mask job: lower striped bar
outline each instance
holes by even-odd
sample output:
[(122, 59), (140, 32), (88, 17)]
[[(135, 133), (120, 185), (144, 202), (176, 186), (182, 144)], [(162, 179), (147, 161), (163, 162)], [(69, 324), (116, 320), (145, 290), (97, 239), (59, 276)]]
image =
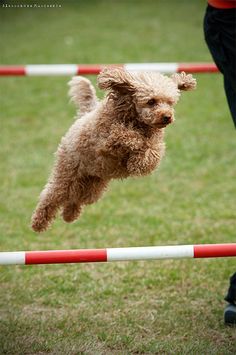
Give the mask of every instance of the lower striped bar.
[(226, 244), (210, 244), (188, 245), (160, 246), (141, 247), (119, 248), (95, 249), (60, 250), (17, 252), (0, 252), (0, 265), (15, 264), (45, 264), (68, 263), (80, 263), (116, 261), (163, 259), (173, 259), (178, 258), (182, 259), (187, 258), (203, 258), (236, 257), (236, 243), (230, 243)]

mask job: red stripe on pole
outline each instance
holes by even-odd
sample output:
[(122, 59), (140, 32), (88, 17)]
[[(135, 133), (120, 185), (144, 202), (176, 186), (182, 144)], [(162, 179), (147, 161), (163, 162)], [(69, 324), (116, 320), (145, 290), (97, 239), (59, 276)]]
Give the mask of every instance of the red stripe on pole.
[(222, 257), (229, 257), (236, 256), (236, 243), (233, 243), (229, 244), (212, 244), (198, 245), (194, 245), (194, 258), (203, 258)]
[(25, 67), (21, 66), (0, 66), (0, 76), (10, 76), (8, 75), (21, 76), (26, 75), (26, 71)]
[(88, 249), (86, 250), (71, 250), (49, 251), (38, 251), (26, 252), (25, 259), (25, 264), (44, 264), (65, 263), (74, 263), (97, 262), (107, 262), (107, 249)]
[(78, 65), (77, 74), (80, 75), (96, 75), (100, 73), (104, 67), (114, 68), (119, 67), (119, 68), (123, 68), (125, 66), (122, 64), (112, 64), (108, 65), (108, 64), (106, 65)]
[(80, 75), (96, 75), (100, 73), (102, 69), (102, 66), (98, 65), (97, 66), (95, 65), (79, 65), (77, 70), (77, 74)]
[(217, 67), (214, 63), (181, 63), (178, 65), (178, 69), (177, 72), (181, 72), (183, 71), (187, 73), (215, 73), (219, 72), (218, 68)]

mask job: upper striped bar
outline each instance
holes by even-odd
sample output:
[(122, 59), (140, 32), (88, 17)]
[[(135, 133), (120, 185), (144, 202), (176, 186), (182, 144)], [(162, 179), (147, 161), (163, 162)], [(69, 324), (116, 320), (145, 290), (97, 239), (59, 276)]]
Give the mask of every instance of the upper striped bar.
[(57, 76), (66, 75), (70, 76), (75, 75), (95, 75), (99, 74), (104, 67), (119, 67), (124, 69), (128, 71), (151, 71), (163, 73), (173, 73), (185, 71), (187, 73), (211, 73), (218, 72), (218, 69), (215, 64), (211, 63), (130, 63), (128, 64), (115, 64), (111, 65), (95, 64), (86, 65), (68, 64), (53, 64), (43, 65), (45, 64), (37, 65), (24, 65), (0, 66), (0, 76)]

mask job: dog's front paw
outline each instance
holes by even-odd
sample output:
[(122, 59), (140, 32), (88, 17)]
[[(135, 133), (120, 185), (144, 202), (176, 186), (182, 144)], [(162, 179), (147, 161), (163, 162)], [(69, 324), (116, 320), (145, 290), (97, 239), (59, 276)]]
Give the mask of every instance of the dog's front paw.
[(127, 169), (131, 177), (132, 176), (142, 176), (150, 174), (155, 168), (156, 167), (156, 163), (154, 164), (152, 164), (144, 158), (139, 156), (131, 156), (128, 160), (127, 165)]
[(72, 203), (68, 203), (63, 207), (62, 216), (65, 222), (70, 223), (71, 223), (77, 219), (78, 219), (81, 213), (82, 209), (82, 208), (80, 205)]
[(127, 165), (127, 169), (131, 176), (138, 176), (147, 175), (151, 173), (158, 165), (159, 164), (162, 157), (162, 153), (154, 150), (149, 149), (144, 153), (140, 153), (131, 155), (128, 160)]

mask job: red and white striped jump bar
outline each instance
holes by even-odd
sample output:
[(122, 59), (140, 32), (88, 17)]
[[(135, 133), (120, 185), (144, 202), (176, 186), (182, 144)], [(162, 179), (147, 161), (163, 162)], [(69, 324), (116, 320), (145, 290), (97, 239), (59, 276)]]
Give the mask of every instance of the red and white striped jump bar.
[(93, 65), (60, 64), (44, 65), (7, 66), (0, 66), (0, 76), (43, 76), (76, 75), (94, 75), (99, 74), (101, 70), (105, 67), (119, 67), (124, 69), (128, 71), (153, 71), (163, 73), (175, 73), (184, 71), (187, 73), (211, 73), (218, 72), (218, 69), (215, 64), (211, 63), (149, 63), (137, 64), (132, 64), (101, 65), (97, 64)]
[(146, 260), (155, 259), (195, 258), (206, 258), (229, 257), (236, 257), (236, 243), (232, 243), (230, 244), (211, 244), (164, 246), (137, 247), (123, 248), (91, 249), (69, 250), (36, 251), (20, 252), (0, 252), (0, 265), (21, 264), (27, 265), (34, 264), (46, 264), (69, 263), (107, 262), (116, 261)]

